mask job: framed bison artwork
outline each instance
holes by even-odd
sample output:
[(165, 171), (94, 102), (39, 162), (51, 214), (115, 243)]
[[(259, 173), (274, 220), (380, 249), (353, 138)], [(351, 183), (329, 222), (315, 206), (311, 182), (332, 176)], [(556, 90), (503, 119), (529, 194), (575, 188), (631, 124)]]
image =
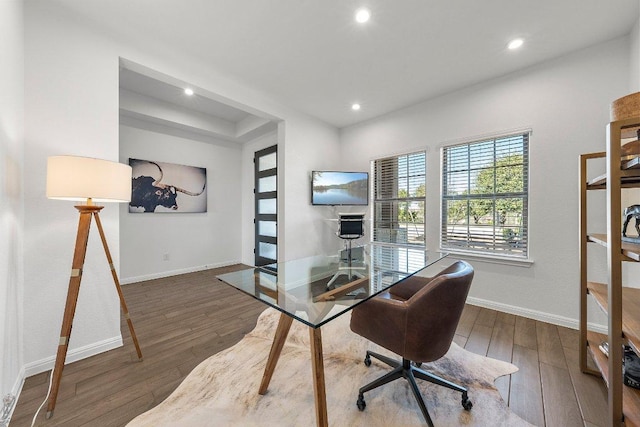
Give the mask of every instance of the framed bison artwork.
[(167, 212), (184, 213), (200, 213), (207, 212), (206, 168), (129, 158), (129, 164), (132, 168), (132, 193), (129, 205), (129, 212), (163, 213)]

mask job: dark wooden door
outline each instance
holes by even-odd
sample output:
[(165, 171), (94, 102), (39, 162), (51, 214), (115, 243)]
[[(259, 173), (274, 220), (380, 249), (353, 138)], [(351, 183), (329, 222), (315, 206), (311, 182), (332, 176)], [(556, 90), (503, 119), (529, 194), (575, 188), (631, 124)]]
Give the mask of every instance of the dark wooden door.
[(254, 219), (255, 227), (255, 244), (254, 248), (255, 258), (255, 266), (261, 266), (277, 262), (277, 145), (255, 152), (254, 160), (254, 173), (255, 215)]

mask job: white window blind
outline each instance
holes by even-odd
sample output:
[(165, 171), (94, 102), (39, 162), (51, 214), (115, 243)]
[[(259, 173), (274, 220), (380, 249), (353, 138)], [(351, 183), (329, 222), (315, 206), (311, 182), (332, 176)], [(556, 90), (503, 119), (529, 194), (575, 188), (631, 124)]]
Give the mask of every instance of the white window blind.
[(373, 290), (380, 290), (393, 284), (407, 277), (423, 267), (428, 258), (427, 254), (422, 247), (411, 247), (406, 250), (399, 250), (389, 245), (372, 245), (370, 249), (372, 257), (375, 261), (373, 264), (373, 278), (371, 285)]
[(405, 245), (425, 246), (425, 213), (426, 181), (426, 155), (423, 151), (414, 153), (375, 160), (373, 164), (374, 188), (373, 241)]
[(528, 154), (529, 132), (516, 134), (451, 146), (443, 148), (443, 170), (441, 247), (445, 249), (467, 251), (485, 255), (496, 255), (523, 258), (528, 258), (528, 179), (529, 159)]

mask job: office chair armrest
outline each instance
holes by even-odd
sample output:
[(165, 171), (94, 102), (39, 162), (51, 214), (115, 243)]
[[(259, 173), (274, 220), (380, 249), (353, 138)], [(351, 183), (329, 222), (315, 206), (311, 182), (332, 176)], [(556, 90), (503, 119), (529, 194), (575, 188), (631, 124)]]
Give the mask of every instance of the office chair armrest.
[(432, 277), (412, 276), (395, 285), (389, 289), (389, 293), (395, 297), (398, 297), (404, 300), (408, 300), (420, 290), (433, 279)]
[(397, 297), (407, 300), (414, 296), (419, 291), (434, 280), (441, 276), (455, 272), (464, 267), (465, 266), (458, 261), (442, 270), (432, 277), (416, 276), (415, 275), (410, 277), (390, 288), (389, 293)]
[(401, 354), (404, 350), (404, 335), (406, 327), (407, 310), (407, 306), (405, 302), (379, 296), (371, 299), (355, 307), (352, 312), (350, 328), (353, 332), (397, 354)]

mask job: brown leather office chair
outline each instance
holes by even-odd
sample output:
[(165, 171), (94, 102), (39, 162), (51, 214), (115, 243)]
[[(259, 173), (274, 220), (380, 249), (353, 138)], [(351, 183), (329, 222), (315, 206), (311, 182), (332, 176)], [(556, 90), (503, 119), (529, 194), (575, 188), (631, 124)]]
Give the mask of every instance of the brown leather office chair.
[(458, 261), (431, 278), (413, 276), (394, 286), (389, 291), (354, 308), (351, 319), (351, 330), (373, 342), (401, 356), (401, 362), (373, 352), (367, 351), (364, 363), (370, 367), (372, 356), (394, 368), (392, 371), (359, 389), (357, 405), (361, 411), (365, 409), (364, 393), (401, 377), (407, 379), (414, 395), (428, 424), (434, 426), (416, 383), (415, 377), (462, 392), (462, 405), (465, 410), (471, 410), (472, 404), (468, 397), (466, 388), (439, 377), (420, 368), (421, 363), (434, 361), (445, 355), (450, 348), (468, 293), (474, 273), (472, 266), (464, 261)]

